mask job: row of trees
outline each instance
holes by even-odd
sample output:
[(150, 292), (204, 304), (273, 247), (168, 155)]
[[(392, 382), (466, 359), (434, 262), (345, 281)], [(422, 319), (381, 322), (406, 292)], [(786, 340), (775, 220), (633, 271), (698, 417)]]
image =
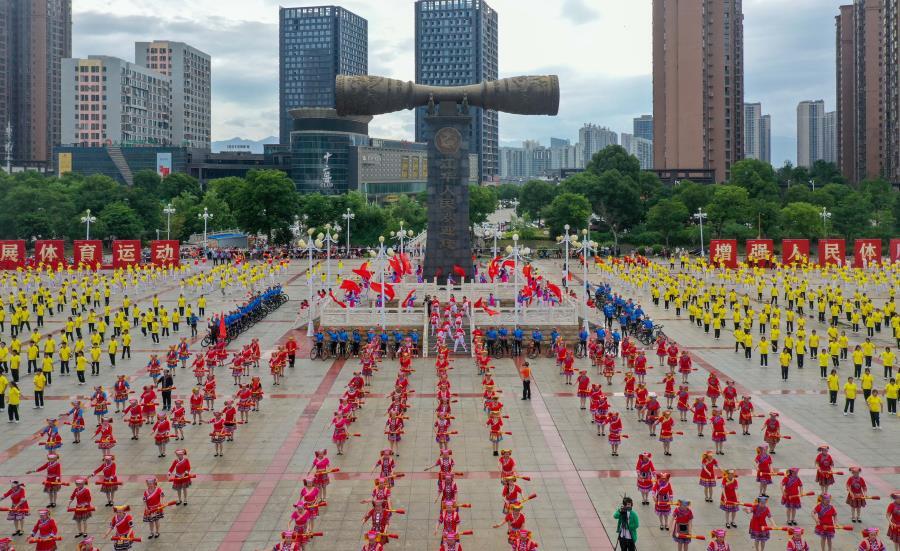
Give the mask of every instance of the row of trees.
[[(197, 216), (207, 210), (213, 217), (207, 221), (209, 231), (236, 228), (252, 234), (268, 235), (275, 243), (287, 243), (292, 235), (291, 228), (296, 224), (320, 228), (329, 223), (347, 227), (342, 215), (349, 208), (354, 215), (351, 225), (352, 244), (362, 246), (376, 244), (378, 236), (399, 230), (401, 220), (406, 228), (419, 232), (426, 224), (425, 194), (415, 197), (403, 196), (389, 207), (370, 204), (363, 195), (353, 192), (343, 195), (298, 194), (291, 180), (283, 172), (271, 170), (250, 171), (245, 178), (231, 177), (210, 181), (203, 190), (196, 180), (184, 174), (175, 173), (161, 179), (153, 170), (135, 173), (133, 186), (123, 186), (107, 176), (66, 174), (59, 178), (27, 172), (10, 176), (0, 170), (0, 237), (9, 239), (56, 238), (77, 239), (86, 233), (81, 219), (89, 209), (97, 221), (91, 225), (91, 236), (97, 238), (146, 239), (165, 237), (168, 223), (172, 239), (187, 240), (189, 235), (203, 232), (203, 220)], [(498, 201), (495, 189), (472, 186), (470, 190), (470, 216), (474, 224), (482, 222), (496, 209)], [(174, 209), (174, 214), (168, 215), (163, 211), (169, 203)]]
[(706, 237), (750, 238), (758, 235), (777, 239), (783, 237), (814, 238), (826, 236), (890, 238), (900, 236), (900, 195), (887, 182), (880, 180), (863, 181), (857, 188), (849, 186), (832, 163), (818, 162), (810, 169), (786, 166), (776, 171), (769, 164), (755, 160), (743, 160), (733, 165), (730, 180), (724, 184), (712, 186), (685, 181), (674, 187), (663, 186), (654, 173), (641, 171), (638, 160), (619, 146), (611, 146), (596, 154), (585, 171), (556, 184), (534, 180), (521, 186), (507, 185), (497, 189), (500, 199), (518, 201), (517, 214), (544, 219), (552, 235), (561, 235), (565, 224), (584, 229), (591, 214), (600, 219), (593, 223), (607, 233), (610, 240), (621, 239), (627, 231), (627, 241), (637, 245), (698, 246), (699, 228), (693, 215), (702, 209), (705, 217)]

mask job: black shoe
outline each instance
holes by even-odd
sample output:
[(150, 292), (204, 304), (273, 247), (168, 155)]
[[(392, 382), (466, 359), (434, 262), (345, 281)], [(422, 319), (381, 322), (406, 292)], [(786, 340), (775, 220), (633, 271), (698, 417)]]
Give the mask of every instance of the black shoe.
[(499, 456), (499, 455), (498, 451), (494, 451), (493, 454), (493, 456)]

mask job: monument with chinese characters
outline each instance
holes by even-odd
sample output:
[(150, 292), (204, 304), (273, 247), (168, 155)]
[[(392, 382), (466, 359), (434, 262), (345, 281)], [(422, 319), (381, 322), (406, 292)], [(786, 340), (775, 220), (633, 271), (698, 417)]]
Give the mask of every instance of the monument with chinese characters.
[(374, 76), (338, 76), (336, 80), (336, 108), (339, 115), (375, 115), (427, 106), (425, 121), (428, 144), (428, 227), (424, 271), (424, 277), (444, 279), (451, 276), (457, 279), (463, 274), (468, 280), (474, 276), (469, 217), (469, 194), (468, 187), (471, 115), (470, 106), (522, 115), (557, 115), (560, 95), (558, 77), (552, 76), (522, 76), (457, 87), (434, 87)]

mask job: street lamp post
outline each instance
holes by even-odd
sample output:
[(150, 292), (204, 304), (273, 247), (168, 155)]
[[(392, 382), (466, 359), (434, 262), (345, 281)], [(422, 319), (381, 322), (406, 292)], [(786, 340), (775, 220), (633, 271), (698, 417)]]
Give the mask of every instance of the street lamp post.
[(500, 231), (499, 227), (494, 227), (493, 232), (493, 254), (492, 258), (496, 258), (498, 253), (498, 239), (500, 236)]
[(96, 222), (97, 218), (91, 215), (91, 210), (87, 208), (85, 215), (80, 218), (82, 223), (86, 224), (86, 240), (90, 240), (90, 224)]
[(348, 206), (345, 213), (341, 215), (346, 222), (347, 227), (346, 240), (347, 244), (346, 253), (348, 260), (350, 257), (350, 221), (354, 219), (355, 215)]
[(563, 283), (566, 288), (568, 287), (569, 261), (569, 247), (570, 243), (577, 242), (577, 234), (569, 234), (570, 225), (565, 223), (564, 228), (565, 232), (564, 236), (557, 237), (557, 242), (563, 244), (564, 244), (565, 251), (564, 268), (565, 272), (563, 280)]
[(827, 237), (828, 234), (827, 229), (827, 221), (832, 217), (832, 213), (830, 212), (823, 205), (820, 215), (823, 220), (823, 237)]
[(396, 232), (390, 232), (391, 238), (398, 240), (399, 244), (399, 253), (402, 255), (404, 252), (404, 242), (407, 238), (411, 238), (414, 234), (411, 230), (404, 230), (404, 225), (405, 223), (402, 219), (399, 223), (400, 227), (400, 230)]
[(697, 213), (693, 214), (692, 217), (697, 220), (698, 220), (700, 228), (700, 243), (701, 247), (700, 256), (703, 257), (705, 256), (704, 250), (703, 225), (703, 220), (707, 218), (707, 213), (702, 210), (702, 207), (699, 207)]
[(163, 210), (167, 217), (166, 232), (168, 241), (170, 239), (171, 215), (177, 211), (172, 204), (169, 202)]
[(589, 329), (587, 308), (588, 294), (588, 257), (596, 251), (597, 243), (590, 240), (588, 229), (582, 230), (582, 242), (575, 241), (573, 244), (578, 248), (580, 244), (583, 268), (583, 277), (582, 288), (583, 292), (581, 309), (584, 327), (585, 331)]
[(208, 248), (208, 221), (214, 217), (213, 213), (209, 213), (207, 207), (204, 206), (203, 213), (198, 213), (198, 218), (203, 220), (204, 224), (204, 239), (203, 237), (204, 248)]
[(380, 325), (383, 331), (386, 327), (386, 316), (385, 309), (386, 305), (385, 292), (385, 276), (387, 259), (394, 256), (394, 250), (385, 246), (385, 236), (379, 236), (379, 244), (377, 252), (371, 251), (379, 265), (380, 275)]
[(326, 251), (326, 266), (327, 270), (326, 281), (326, 285), (330, 285), (331, 277), (330, 253), (332, 245), (339, 243), (338, 237), (338, 233), (340, 230), (340, 226), (333, 226), (329, 223), (324, 226), (326, 231), (324, 234), (320, 233), (316, 238), (324, 244)]
[(307, 232), (309, 236), (309, 241), (300, 240), (298, 244), (300, 249), (306, 249), (308, 256), (307, 287), (308, 285), (308, 323), (307, 336), (314, 336), (313, 319), (313, 306), (312, 269), (313, 252), (320, 250), (321, 245), (321, 241), (313, 241), (313, 235), (315, 232), (315, 228), (309, 228)]
[(519, 288), (519, 277), (518, 275), (519, 261), (523, 259), (523, 254), (527, 256), (531, 251), (527, 248), (521, 249), (518, 244), (519, 238), (519, 234), (512, 234), (513, 245), (506, 247), (507, 256), (504, 260), (512, 259), (514, 263), (513, 271), (514, 273), (514, 303), (515, 321), (518, 326), (520, 319), (520, 309), (518, 292)]

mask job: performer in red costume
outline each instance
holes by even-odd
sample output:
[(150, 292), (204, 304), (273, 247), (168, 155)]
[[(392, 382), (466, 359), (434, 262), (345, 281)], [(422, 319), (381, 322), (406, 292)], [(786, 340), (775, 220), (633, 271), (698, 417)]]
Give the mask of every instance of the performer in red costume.
[(191, 481), (194, 476), (191, 472), (191, 464), (187, 456), (187, 452), (184, 448), (175, 450), (176, 458), (169, 467), (168, 471), (173, 490), (175, 490), (177, 497), (176, 505), (180, 505), (187, 506), (187, 497), (188, 489), (191, 485)]

